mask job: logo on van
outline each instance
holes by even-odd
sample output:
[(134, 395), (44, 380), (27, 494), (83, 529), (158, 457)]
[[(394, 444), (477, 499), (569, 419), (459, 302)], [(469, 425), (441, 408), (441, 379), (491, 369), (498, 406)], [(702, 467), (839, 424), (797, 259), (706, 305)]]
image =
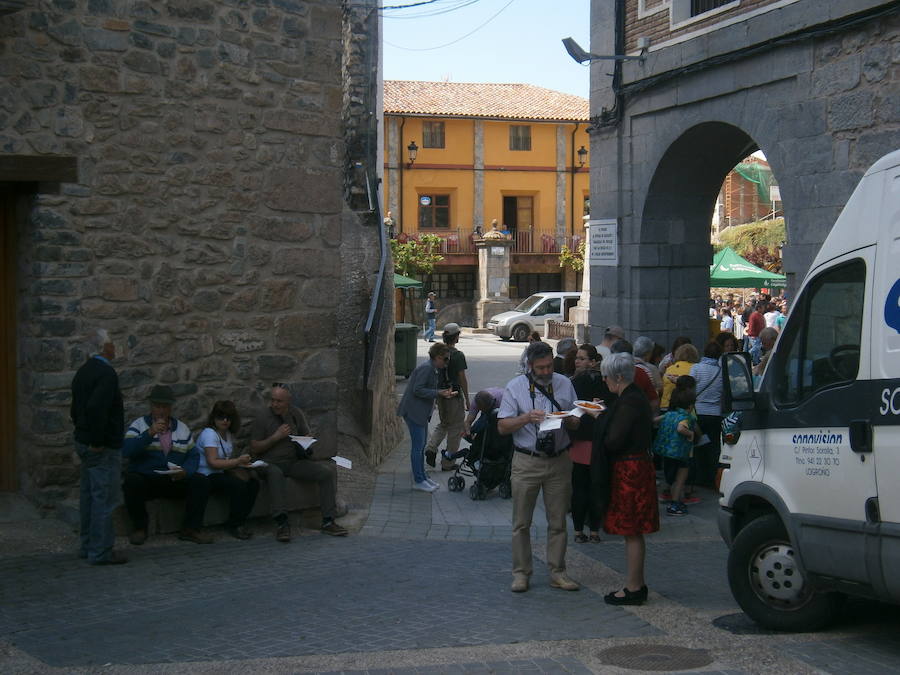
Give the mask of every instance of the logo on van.
[(900, 279), (898, 279), (887, 294), (884, 310), (884, 316), (886, 324), (893, 328), (900, 334)]

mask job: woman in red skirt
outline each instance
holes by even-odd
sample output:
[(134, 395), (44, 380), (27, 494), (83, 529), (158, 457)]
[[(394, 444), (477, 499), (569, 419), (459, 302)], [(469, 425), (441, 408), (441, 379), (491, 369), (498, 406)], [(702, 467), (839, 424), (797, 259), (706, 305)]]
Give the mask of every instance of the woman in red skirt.
[(609, 489), (609, 504), (604, 517), (603, 528), (606, 533), (624, 535), (625, 541), (627, 574), (625, 588), (607, 594), (604, 599), (610, 605), (640, 605), (646, 601), (648, 590), (644, 580), (645, 535), (659, 530), (659, 517), (654, 468), (650, 451), (652, 432), (652, 415), (649, 403), (644, 393), (633, 383), (635, 366), (631, 353), (616, 353), (602, 360), (601, 370), (609, 390), (618, 397), (607, 413), (600, 413), (604, 418), (603, 423), (595, 425), (592, 477), (601, 474), (608, 477)]

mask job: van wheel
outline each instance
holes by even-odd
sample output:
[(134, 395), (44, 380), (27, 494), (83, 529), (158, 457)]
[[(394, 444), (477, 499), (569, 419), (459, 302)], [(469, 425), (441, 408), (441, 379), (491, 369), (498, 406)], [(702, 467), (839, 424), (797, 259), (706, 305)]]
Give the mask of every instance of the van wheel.
[(528, 326), (523, 324), (519, 324), (514, 327), (511, 332), (511, 336), (514, 341), (523, 342), (527, 340), (531, 331)]
[(744, 612), (757, 623), (769, 629), (793, 632), (818, 630), (834, 619), (843, 597), (838, 594), (817, 592), (808, 584), (796, 562), (794, 548), (779, 517), (773, 513), (754, 520), (740, 531), (734, 541), (728, 557), (728, 576), (732, 594)]

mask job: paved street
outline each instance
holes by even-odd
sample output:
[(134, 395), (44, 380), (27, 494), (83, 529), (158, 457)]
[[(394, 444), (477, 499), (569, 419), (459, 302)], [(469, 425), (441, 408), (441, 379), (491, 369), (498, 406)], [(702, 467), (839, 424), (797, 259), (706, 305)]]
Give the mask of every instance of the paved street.
[[(408, 446), (405, 440), (381, 467), (370, 509), (358, 516), (359, 530), (346, 539), (329, 538), (307, 529), (289, 545), (276, 543), (264, 523), (254, 523), (258, 536), (242, 543), (215, 529), (216, 544), (203, 547), (160, 536), (141, 548), (127, 547), (133, 562), (120, 567), (92, 568), (76, 558), (72, 533), (56, 529), (57, 549), (3, 550), (0, 562), (0, 672), (143, 672), (502, 673), (591, 673), (680, 672), (703, 673), (900, 673), (900, 613), (896, 608), (854, 601), (837, 627), (817, 634), (781, 635), (760, 630), (740, 613), (728, 590), (725, 574), (726, 550), (715, 529), (715, 501), (709, 492), (685, 519), (663, 518), (661, 532), (648, 538), (647, 577), (651, 592), (649, 604), (630, 609), (605, 606), (601, 595), (623, 584), (624, 552), (620, 539), (606, 536), (601, 544), (570, 544), (568, 559), (571, 576), (584, 585), (579, 593), (550, 589), (545, 565), (536, 564), (532, 590), (524, 594), (509, 593), (511, 504), (493, 491), (485, 501), (472, 501), (467, 493), (446, 490), (447, 473), (432, 472), (445, 487), (433, 495), (410, 491)], [(473, 390), (510, 377), (522, 347), (466, 335), (461, 345), (468, 357)], [(535, 517), (535, 554), (542, 560), (545, 522), (541, 511)]]

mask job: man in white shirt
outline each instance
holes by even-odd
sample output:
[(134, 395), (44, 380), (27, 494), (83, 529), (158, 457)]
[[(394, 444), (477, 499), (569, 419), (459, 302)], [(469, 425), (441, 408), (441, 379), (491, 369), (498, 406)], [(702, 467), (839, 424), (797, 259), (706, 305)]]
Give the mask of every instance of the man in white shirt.
[(498, 429), (501, 434), (513, 436), (514, 448), (511, 479), (513, 506), (513, 532), (512, 537), (513, 571), (512, 592), (527, 592), (533, 568), (530, 528), (538, 493), (543, 489), (545, 509), (548, 521), (547, 556), (551, 586), (565, 590), (578, 590), (579, 585), (567, 576), (565, 564), (567, 541), (567, 527), (566, 516), (571, 500), (572, 463), (568, 454), (570, 440), (566, 428), (576, 428), (580, 421), (578, 417), (564, 417), (560, 427), (551, 431), (540, 431), (539, 427), (549, 413), (572, 410), (576, 394), (569, 378), (553, 372), (553, 351), (547, 343), (534, 342), (526, 350), (527, 372), (509, 381), (504, 392), (498, 417)]

